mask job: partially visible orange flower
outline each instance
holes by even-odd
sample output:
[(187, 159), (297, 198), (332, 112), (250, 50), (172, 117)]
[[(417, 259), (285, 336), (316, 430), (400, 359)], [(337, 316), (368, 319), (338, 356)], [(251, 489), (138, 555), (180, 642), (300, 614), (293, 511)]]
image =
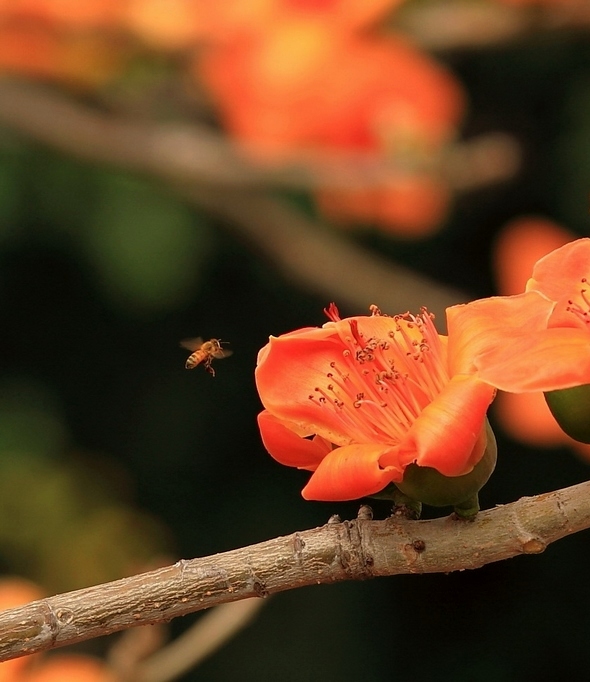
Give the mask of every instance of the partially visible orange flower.
[(121, 15), (121, 10), (125, 3), (120, 0), (10, 0), (5, 7), (0, 6), (0, 16), (4, 14), (26, 21), (31, 20), (79, 29), (98, 28), (110, 28), (118, 21)]
[(125, 53), (124, 45), (107, 32), (77, 31), (66, 32), (54, 29), (41, 22), (24, 22), (17, 19), (0, 22), (0, 71), (15, 72), (35, 77), (61, 80), (67, 83), (77, 85), (95, 86), (102, 83), (115, 74), (121, 66)]
[(590, 239), (585, 238), (574, 241), (552, 252), (538, 261), (526, 286), (526, 293), (514, 296), (488, 298), (448, 309), (449, 321), (469, 335), (478, 336), (481, 342), (478, 355), (473, 359), (473, 367), (479, 378), (509, 392), (551, 391), (590, 383), (590, 299), (588, 291), (588, 282), (590, 278)]
[(469, 343), (463, 339), (442, 336), (437, 333), (429, 314), (384, 316), (373, 306), (373, 315), (341, 319), (333, 303), (327, 311), (331, 321), (320, 328), (305, 328), (274, 338), (259, 352), (255, 382), (265, 409), (258, 417), (263, 442), (270, 454), (279, 462), (314, 472), (302, 493), (307, 500), (347, 500), (377, 493), (393, 482), (400, 483), (409, 464), (433, 468), (445, 477), (461, 477), (470, 473), (483, 458), (487, 444), (485, 414), (494, 395), (494, 388), (480, 381), (471, 372)]
[[(559, 224), (547, 218), (539, 216), (523, 216), (510, 221), (502, 230), (496, 241), (494, 252), (494, 268), (499, 292), (503, 295), (513, 295), (523, 291), (536, 262), (552, 251), (572, 241), (576, 236)], [(543, 393), (508, 393), (500, 391), (494, 402), (495, 415), (508, 435), (517, 440), (539, 447), (549, 448), (566, 444), (586, 459), (590, 459), (590, 446), (578, 442), (566, 435), (555, 419), (548, 406)]]
[[(37, 585), (29, 581), (19, 577), (5, 577), (0, 580), (0, 611), (25, 604), (40, 599), (45, 596)], [(23, 670), (31, 664), (31, 657), (21, 657), (4, 662), (0, 664), (0, 682), (17, 682), (23, 679), (22, 674)]]
[(100, 660), (88, 656), (70, 654), (66, 655), (53, 656), (44, 661), (41, 665), (24, 676), (19, 682), (116, 682), (116, 678)]
[[(114, 675), (110, 673), (106, 665), (99, 660), (89, 656), (66, 654), (56, 656), (46, 657), (40, 654), (36, 654), (6, 661), (0, 664), (0, 682), (116, 682)], [(0, 611), (23, 605), (36, 600), (41, 599), (45, 596), (39, 587), (33, 583), (20, 577), (5, 577), (0, 579)]]

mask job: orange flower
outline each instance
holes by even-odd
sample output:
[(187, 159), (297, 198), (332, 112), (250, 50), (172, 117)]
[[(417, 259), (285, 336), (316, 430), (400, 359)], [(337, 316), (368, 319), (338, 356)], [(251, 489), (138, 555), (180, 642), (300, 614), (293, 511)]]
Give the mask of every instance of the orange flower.
[(590, 384), (590, 297), (587, 292), (590, 273), (590, 238), (574, 240), (537, 261), (526, 287), (526, 293), (514, 296), (488, 298), (452, 308), (447, 311), (449, 322), (458, 328), (466, 336), (477, 336), (479, 352), (473, 359), (473, 368), (480, 379), (508, 392), (544, 392)]
[[(437, 334), (430, 314), (385, 316), (373, 305), (372, 315), (341, 319), (333, 303), (326, 312), (331, 321), (320, 328), (305, 328), (274, 338), (259, 352), (255, 381), (265, 410), (258, 417), (263, 441), (270, 454), (281, 463), (312, 471), (312, 476), (302, 493), (304, 498), (320, 500), (348, 500), (378, 493), (394, 481), (402, 490), (404, 475), (410, 465), (432, 469), (446, 477), (464, 477), (474, 470), (486, 453), (487, 439), (485, 415), (495, 390), (465, 370), (470, 366), (467, 343)], [(472, 494), (479, 490), (493, 469), (494, 460), (486, 469)], [(441, 501), (440, 506), (463, 501)]]
[[(115, 677), (103, 662), (90, 656), (71, 654), (64, 654), (47, 658), (40, 654), (36, 654), (13, 659), (0, 664), (0, 682), (115, 682)], [(5, 576), (0, 579), (0, 610), (16, 607), (36, 600), (43, 599), (44, 595), (39, 587), (33, 583), (20, 577), (9, 577)]]

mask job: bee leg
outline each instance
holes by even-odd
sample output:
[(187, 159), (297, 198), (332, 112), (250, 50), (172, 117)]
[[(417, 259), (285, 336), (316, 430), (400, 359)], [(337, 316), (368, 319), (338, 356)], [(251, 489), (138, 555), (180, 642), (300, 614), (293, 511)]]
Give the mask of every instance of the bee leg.
[(206, 363), (205, 361), (205, 367), (208, 372), (214, 377), (215, 375), (215, 371), (212, 366), (211, 360), (210, 359), (207, 359)]

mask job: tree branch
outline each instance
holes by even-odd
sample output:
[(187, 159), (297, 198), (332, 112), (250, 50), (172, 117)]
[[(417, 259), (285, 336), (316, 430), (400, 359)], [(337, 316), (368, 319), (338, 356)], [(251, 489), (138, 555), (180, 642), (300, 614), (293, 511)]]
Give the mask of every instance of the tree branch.
[[(403, 175), (421, 170), (434, 171), (456, 189), (467, 190), (511, 179), (520, 168), (520, 150), (515, 140), (507, 134), (491, 133), (451, 145), (441, 155), (407, 159), (370, 152), (303, 150), (290, 153), (287, 161), (253, 162), (225, 137), (209, 127), (194, 121), (190, 123), (173, 122), (165, 123), (107, 113), (82, 105), (51, 88), (23, 81), (3, 79), (0, 85), (0, 120), (18, 130), (74, 156), (117, 165), (172, 181), (214, 184), (220, 187), (256, 189), (271, 187), (295, 190), (309, 190), (318, 187), (343, 190), (373, 187), (397, 174)], [(457, 177), (457, 166), (462, 166), (463, 172)], [(480, 162), (482, 156), (486, 158), (486, 165)]]
[(430, 51), (477, 49), (497, 46), (503, 43), (520, 41), (540, 34), (544, 35), (576, 31), (587, 31), (590, 27), (590, 7), (587, 0), (571, 0), (542, 7), (520, 6), (504, 6), (497, 3), (473, 3), (462, 0), (445, 0), (437, 2), (409, 3), (407, 7), (403, 7), (395, 19), (395, 27), (423, 48)]
[(409, 521), (394, 517), (379, 522), (364, 518), (343, 522), (330, 522), (324, 526), (204, 558), (182, 560), (171, 566), (120, 580), (48, 598), (0, 613), (0, 661), (71, 644), (139, 625), (152, 624), (228, 602), (267, 595), (303, 586), (402, 574), (445, 572), (477, 568), (489, 563), (519, 555), (540, 553), (553, 541), (590, 527), (590, 481), (555, 492), (527, 498), (480, 513), (472, 523), (456, 520), (453, 516), (427, 521)]

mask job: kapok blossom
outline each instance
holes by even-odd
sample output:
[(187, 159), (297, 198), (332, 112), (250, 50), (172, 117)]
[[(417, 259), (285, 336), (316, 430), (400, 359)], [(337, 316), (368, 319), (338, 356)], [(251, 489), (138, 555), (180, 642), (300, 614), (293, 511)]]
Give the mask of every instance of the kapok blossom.
[(480, 379), (508, 392), (550, 391), (590, 384), (590, 239), (584, 238), (569, 243), (537, 261), (526, 287), (526, 292), (515, 296), (494, 297), (447, 309), (448, 321), (464, 336), (478, 336), (479, 349), (473, 360), (473, 368)]
[(271, 339), (258, 355), (256, 382), (264, 408), (258, 419), (264, 446), (278, 462), (314, 472), (302, 493), (304, 498), (320, 500), (347, 500), (377, 493), (393, 482), (401, 482), (409, 464), (433, 468), (445, 477), (459, 477), (471, 472), (483, 457), (487, 447), (486, 412), (495, 392), (493, 387), (477, 379), (472, 372), (468, 341), (437, 334), (431, 314), (385, 316), (375, 306), (371, 307), (372, 315), (341, 319), (334, 303), (326, 311), (330, 321), (321, 328), (304, 328)]

